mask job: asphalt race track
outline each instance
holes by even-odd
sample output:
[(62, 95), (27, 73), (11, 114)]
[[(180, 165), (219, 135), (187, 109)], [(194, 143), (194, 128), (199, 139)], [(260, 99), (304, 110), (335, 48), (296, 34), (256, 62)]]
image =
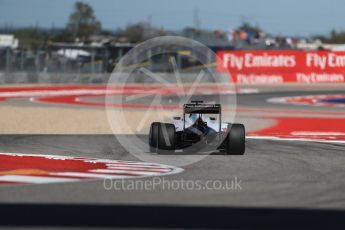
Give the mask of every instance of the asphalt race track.
[[(288, 100), (283, 103), (271, 103), (266, 100), (274, 98), (315, 95), (345, 95), (345, 90), (334, 90), (322, 89), (307, 91), (280, 90), (276, 92), (264, 89), (252, 94), (238, 94), (238, 112), (237, 120), (245, 123), (248, 128), (247, 148), (244, 156), (228, 156), (213, 154), (194, 164), (183, 167), (183, 172), (159, 177), (171, 181), (198, 180), (204, 187), (209, 180), (222, 182), (238, 180), (239, 186), (234, 189), (211, 189), (203, 187), (199, 189), (167, 189), (161, 184), (156, 185), (154, 189), (127, 190), (123, 189), (106, 189), (104, 179), (97, 179), (66, 183), (30, 184), (0, 184), (0, 202), (9, 203), (64, 203), (87, 204), (133, 204), (186, 205), (209, 205), (247, 207), (322, 208), (345, 209), (345, 170), (345, 108), (341, 99), (336, 99), (334, 105), (316, 106), (302, 103), (307, 100), (300, 97), (301, 104), (292, 103)], [(128, 161), (140, 161), (127, 152), (111, 134), (46, 134), (42, 135), (13, 133), (0, 135), (0, 153), (47, 154), (65, 156), (84, 157)], [(72, 108), (71, 104), (36, 104), (24, 98), (3, 100), (4, 106), (23, 107)], [(132, 180), (154, 180), (154, 177), (145, 177)], [(101, 110), (105, 108), (91, 106), (90, 110)], [(104, 101), (101, 96), (92, 101)], [(140, 138), (147, 139), (143, 134)]]

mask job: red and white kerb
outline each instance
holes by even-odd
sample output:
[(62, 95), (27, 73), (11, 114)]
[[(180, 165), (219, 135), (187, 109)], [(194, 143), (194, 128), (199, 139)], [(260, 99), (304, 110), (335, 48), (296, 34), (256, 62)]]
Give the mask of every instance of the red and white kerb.
[(15, 153), (0, 153), (0, 185), (5, 184), (39, 184), (65, 182), (74, 182), (95, 179), (116, 179), (137, 178), (151, 176), (161, 176), (178, 173), (183, 171), (183, 169), (172, 166), (165, 165), (154, 163), (116, 160), (101, 159), (84, 157), (58, 156), (54, 155), (23, 154)]

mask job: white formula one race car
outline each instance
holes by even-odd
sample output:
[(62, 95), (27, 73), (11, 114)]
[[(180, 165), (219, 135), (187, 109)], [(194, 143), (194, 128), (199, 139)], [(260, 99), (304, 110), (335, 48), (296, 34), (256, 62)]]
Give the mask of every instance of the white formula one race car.
[(152, 123), (150, 128), (149, 139), (150, 151), (162, 154), (165, 153), (171, 153), (178, 149), (183, 150), (187, 149), (196, 152), (200, 149), (212, 149), (224, 152), (229, 155), (243, 155), (245, 151), (245, 128), (243, 124), (222, 123), (221, 106), (220, 104), (206, 104), (201, 101), (192, 101), (192, 102), (184, 105), (183, 117), (174, 117), (174, 124), (155, 122)]

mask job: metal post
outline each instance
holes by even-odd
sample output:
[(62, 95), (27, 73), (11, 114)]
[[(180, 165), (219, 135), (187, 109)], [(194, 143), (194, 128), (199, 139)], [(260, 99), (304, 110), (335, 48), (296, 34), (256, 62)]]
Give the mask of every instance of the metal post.
[(181, 70), (182, 68), (182, 61), (180, 53), (177, 53), (177, 66), (178, 70)]
[(40, 64), (39, 55), (39, 51), (36, 51), (35, 62), (36, 70), (36, 72), (37, 74), (40, 70)]
[(81, 81), (81, 63), (79, 59), (78, 58), (77, 67), (78, 65), (77, 70), (78, 76), (78, 80)]
[(118, 52), (117, 57), (117, 59), (120, 60), (121, 59), (123, 54), (122, 49), (123, 48), (119, 47), (118, 48), (117, 54)]
[(95, 54), (94, 49), (92, 49), (91, 56), (91, 73), (94, 74), (95, 70), (95, 65), (94, 67), (95, 62), (94, 64), (95, 60)]
[[(212, 58), (212, 54), (210, 50), (207, 50), (207, 62), (208, 66), (212, 66), (210, 65), (213, 61)], [(211, 68), (210, 67), (206, 68), (210, 70)]]
[[(152, 55), (152, 52), (150, 48), (148, 51), (147, 49), (147, 61), (150, 63), (151, 63)], [(149, 66), (148, 66), (150, 70), (152, 70), (151, 66), (152, 68), (152, 66), (153, 65), (149, 64)]]
[(105, 75), (108, 71), (108, 63), (109, 65), (108, 61), (109, 57), (108, 49), (106, 47), (105, 49), (105, 53), (104, 57), (105, 55), (104, 60), (105, 58), (103, 65), (103, 72)]
[(220, 106), (219, 120), (220, 121), (219, 124), (219, 136), (218, 134), (219, 138), (219, 141), (221, 141), (222, 137), (221, 132), (222, 118), (222, 113), (221, 108)]
[(10, 63), (11, 59), (10, 54), (10, 48), (7, 48), (6, 51), (6, 67), (5, 67), (7, 75), (10, 71)]
[(66, 61), (67, 63), (66, 56), (66, 50), (64, 47), (63, 52), (64, 52), (62, 60), (63, 68), (63, 72), (65, 75), (66, 71)]
[(24, 69), (24, 48), (23, 50), (22, 48), (21, 53), (20, 68), (23, 72)]
[[(183, 134), (185, 131), (185, 111), (183, 114)], [(185, 136), (186, 135), (182, 134), (182, 142), (186, 141), (185, 140)]]

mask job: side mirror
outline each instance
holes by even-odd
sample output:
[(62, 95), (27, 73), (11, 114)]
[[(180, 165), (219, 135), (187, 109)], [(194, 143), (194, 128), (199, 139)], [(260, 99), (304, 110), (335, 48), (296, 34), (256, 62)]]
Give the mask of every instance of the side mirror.
[(214, 117), (210, 117), (210, 120), (215, 121), (217, 119)]
[(180, 117), (176, 116), (178, 117), (173, 117), (174, 120), (181, 120), (181, 117)]

